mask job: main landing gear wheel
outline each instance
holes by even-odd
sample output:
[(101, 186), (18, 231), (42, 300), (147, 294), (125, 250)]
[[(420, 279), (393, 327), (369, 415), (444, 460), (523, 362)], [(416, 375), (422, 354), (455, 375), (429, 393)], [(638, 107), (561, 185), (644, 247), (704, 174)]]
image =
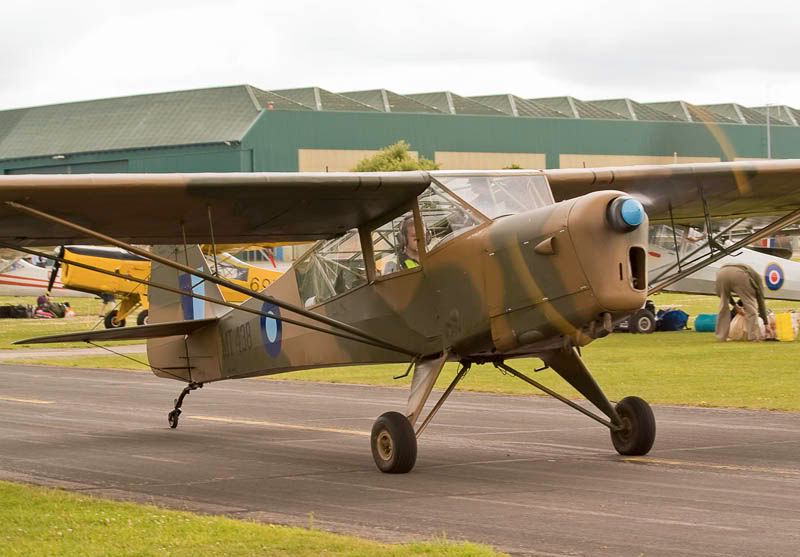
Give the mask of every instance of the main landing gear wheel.
[(623, 399), (617, 403), (615, 409), (622, 421), (623, 428), (618, 430), (611, 429), (612, 442), (619, 455), (638, 456), (647, 454), (654, 443), (656, 432), (655, 418), (649, 404), (639, 397), (631, 396)]
[(652, 312), (646, 309), (639, 309), (630, 319), (630, 326), (633, 333), (648, 334), (655, 332), (656, 324), (655, 317)]
[(143, 325), (147, 325), (148, 323), (149, 310), (145, 309), (138, 314), (137, 319), (137, 325), (141, 326)]
[(126, 321), (123, 319), (118, 321), (116, 318), (118, 314), (118, 310), (114, 309), (107, 314), (104, 319), (104, 325), (106, 329), (112, 329), (125, 327)]
[(385, 473), (407, 473), (414, 467), (417, 454), (417, 442), (414, 429), (406, 417), (398, 412), (387, 412), (380, 416), (374, 423), (371, 434), (371, 447), (374, 460), (379, 470)]

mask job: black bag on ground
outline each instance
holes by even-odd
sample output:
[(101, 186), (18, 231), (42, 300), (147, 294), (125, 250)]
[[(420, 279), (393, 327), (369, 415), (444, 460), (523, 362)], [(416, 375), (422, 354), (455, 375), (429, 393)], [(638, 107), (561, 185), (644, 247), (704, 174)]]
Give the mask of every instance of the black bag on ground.
[(33, 309), (31, 305), (25, 306), (27, 305), (16, 304), (18, 305), (6, 305), (0, 306), (0, 318), (31, 318), (33, 314)]

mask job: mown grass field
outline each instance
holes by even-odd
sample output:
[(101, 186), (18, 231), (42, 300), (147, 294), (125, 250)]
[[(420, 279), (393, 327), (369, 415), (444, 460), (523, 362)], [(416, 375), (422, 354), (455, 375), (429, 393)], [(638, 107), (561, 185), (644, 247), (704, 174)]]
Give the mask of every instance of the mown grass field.
[[(15, 555), (28, 557), (61, 555), (78, 556), (134, 555), (139, 556), (162, 555), (182, 556), (213, 555), (239, 556), (270, 555), (314, 556), (323, 555), (346, 556), (407, 556), (478, 557), (500, 555), (488, 547), (470, 543), (460, 543), (438, 540), (398, 545), (384, 544), (360, 538), (333, 534), (313, 529), (294, 528), (167, 510), (153, 506), (108, 501), (42, 488), (0, 482), (0, 555)], [(313, 517), (309, 516), (309, 525), (313, 527)]]
[[(56, 319), (0, 319), (0, 350), (9, 349), (25, 349), (33, 346), (27, 345), (13, 345), (14, 341), (35, 337), (94, 329), (104, 329), (103, 318), (98, 316), (102, 303), (99, 298), (69, 297), (54, 297), (54, 301), (63, 302), (69, 302), (76, 314), (74, 318)], [(0, 297), (0, 305), (10, 304), (35, 305), (36, 300), (32, 297)], [(56, 348), (87, 347), (85, 343), (59, 343), (48, 345), (38, 345), (39, 348)], [(131, 324), (135, 324), (136, 313), (129, 318)], [(110, 346), (110, 343), (103, 343)]]
[[(800, 342), (717, 343), (713, 334), (683, 331), (648, 335), (616, 334), (591, 344), (582, 351), (588, 365), (611, 399), (618, 399), (634, 394), (656, 404), (667, 404), (800, 411)], [(343, 368), (311, 370), (273, 376), (271, 380), (296, 380), (406, 387), (411, 379), (393, 380), (393, 376), (403, 373), (405, 365), (355, 366)], [(461, 383), (458, 389), (507, 394), (538, 394), (533, 388), (489, 366), (476, 366)], [(66, 354), (58, 358), (33, 358), (15, 362), (86, 367), (110, 367), (147, 371), (145, 366), (117, 356), (70, 357)], [(718, 301), (715, 297), (663, 294), (654, 298), (659, 307), (681, 307), (693, 317), (700, 313), (716, 313)], [(535, 374), (537, 380), (568, 395), (578, 396), (551, 370)], [(522, 359), (511, 363), (518, 369), (529, 372), (542, 364), (538, 360)], [(456, 372), (456, 364), (449, 364), (438, 382), (438, 387), (445, 388)], [(768, 307), (778, 310), (800, 306), (792, 302), (769, 302)], [(135, 354), (133, 358), (145, 361), (145, 355)]]

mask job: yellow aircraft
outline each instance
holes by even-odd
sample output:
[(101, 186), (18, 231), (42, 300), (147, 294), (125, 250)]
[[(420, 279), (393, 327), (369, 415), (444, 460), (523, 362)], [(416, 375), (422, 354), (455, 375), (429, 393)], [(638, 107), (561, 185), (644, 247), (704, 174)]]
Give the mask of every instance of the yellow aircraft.
[[(67, 260), (63, 265), (55, 264), (50, 279), (51, 288), (60, 267), (62, 284), (71, 289), (99, 295), (110, 294), (121, 300), (117, 307), (105, 313), (104, 324), (107, 329), (124, 327), (128, 316), (138, 309), (143, 308), (137, 316), (137, 325), (147, 324), (149, 312), (148, 289), (124, 276), (145, 280), (151, 276), (151, 262), (145, 258), (120, 248), (82, 245), (64, 245), (59, 249), (57, 257)], [(248, 264), (226, 252), (217, 256), (216, 269), (218, 276), (256, 292), (262, 291), (281, 275), (281, 271), (263, 268)], [(223, 286), (222, 294), (227, 302), (242, 303), (248, 296)], [(69, 262), (75, 262), (113, 272), (117, 275), (101, 274)]]

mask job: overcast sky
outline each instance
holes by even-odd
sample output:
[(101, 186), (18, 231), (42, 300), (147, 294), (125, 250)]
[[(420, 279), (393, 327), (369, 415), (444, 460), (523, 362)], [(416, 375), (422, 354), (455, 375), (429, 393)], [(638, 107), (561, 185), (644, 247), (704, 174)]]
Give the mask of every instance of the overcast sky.
[(481, 2), (418, 0), (392, 2), (345, 0), (322, 2), (295, 0), (278, 2), (240, 0), (218, 1), (190, 0), (75, 2), (35, 0), (4, 4), (0, 28), (0, 109), (145, 93), (247, 83), (265, 89), (317, 86), (334, 91), (385, 88), (401, 93), (449, 90), (462, 95), (513, 93), (528, 98), (569, 95), (587, 100), (626, 97), (645, 102), (682, 99), (696, 104), (738, 102), (746, 105), (787, 104), (800, 108), (800, 3), (787, 1), (747, 2), (671, 1), (531, 1), (485, 0)]

